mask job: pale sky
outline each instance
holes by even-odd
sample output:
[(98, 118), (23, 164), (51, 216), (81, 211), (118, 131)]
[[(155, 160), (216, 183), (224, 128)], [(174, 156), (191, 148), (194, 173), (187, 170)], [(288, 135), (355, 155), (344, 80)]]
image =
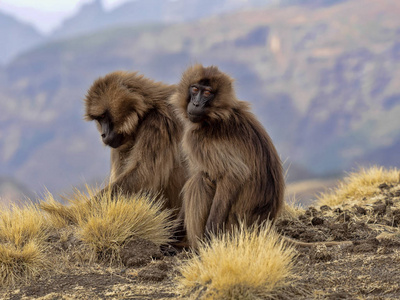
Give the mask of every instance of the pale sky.
[[(33, 25), (40, 31), (44, 33), (47, 33), (59, 26), (64, 19), (76, 13), (80, 6), (84, 3), (92, 2), (95, 0), (15, 0), (0, 0), (0, 10), (13, 16), (20, 20)], [(101, 0), (106, 9), (110, 9), (129, 0)]]

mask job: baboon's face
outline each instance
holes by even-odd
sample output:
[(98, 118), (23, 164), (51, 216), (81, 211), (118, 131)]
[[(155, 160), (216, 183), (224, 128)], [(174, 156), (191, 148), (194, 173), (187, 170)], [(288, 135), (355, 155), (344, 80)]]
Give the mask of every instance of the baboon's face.
[(207, 109), (210, 105), (211, 101), (215, 98), (215, 92), (209, 84), (207, 80), (203, 80), (199, 82), (191, 85), (189, 89), (189, 102), (187, 107), (187, 111), (188, 117), (191, 122), (196, 123), (202, 122), (207, 115)]
[(138, 92), (130, 88), (125, 82), (125, 75), (120, 73), (112, 73), (95, 81), (88, 91), (85, 100), (86, 113), (84, 118), (89, 121), (95, 120), (102, 139), (103, 143), (113, 148), (118, 148), (127, 142), (135, 133), (140, 117), (144, 115), (147, 109), (143, 96)]
[(123, 144), (124, 137), (123, 134), (121, 134), (115, 131), (115, 127), (111, 116), (109, 112), (105, 111), (104, 113), (98, 116), (94, 116), (94, 120), (98, 121), (97, 122), (98, 129), (101, 135), (102, 140), (104, 144), (109, 146), (113, 148), (117, 148)]
[(182, 74), (182, 78), (174, 95), (170, 98), (170, 102), (177, 110), (179, 116), (186, 122), (195, 126), (211, 125), (216, 122), (226, 121), (234, 115), (233, 112), (236, 107), (240, 106), (239, 100), (237, 99), (232, 84), (234, 80), (214, 66), (204, 67), (201, 65), (196, 65), (189, 68)]

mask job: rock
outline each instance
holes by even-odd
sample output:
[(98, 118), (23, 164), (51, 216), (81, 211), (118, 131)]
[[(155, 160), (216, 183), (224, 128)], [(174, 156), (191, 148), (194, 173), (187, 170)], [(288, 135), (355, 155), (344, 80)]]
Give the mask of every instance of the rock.
[(320, 207), (320, 210), (324, 212), (329, 211), (330, 211), (333, 209), (327, 205), (324, 205)]
[(146, 281), (159, 282), (167, 278), (170, 267), (165, 262), (161, 261), (150, 264), (143, 269), (138, 273), (138, 278), (143, 281)]
[(336, 208), (334, 211), (334, 212), (339, 214), (343, 212), (344, 211), (340, 208)]
[(134, 240), (129, 241), (125, 244), (121, 250), (120, 254), (122, 262), (126, 267), (138, 267), (146, 265), (152, 261), (152, 259), (162, 259), (163, 255), (160, 250), (158, 246), (152, 242), (144, 239), (139, 238)]
[(390, 187), (387, 183), (383, 183), (378, 186), (378, 187), (383, 190), (384, 189), (389, 189)]
[(363, 240), (359, 241), (354, 241), (354, 246), (352, 250), (352, 252), (359, 253), (372, 252), (376, 252), (379, 244), (379, 242), (376, 238), (372, 238), (372, 239)]
[(316, 225), (322, 225), (324, 223), (324, 219), (319, 217), (315, 217), (311, 220), (311, 224), (315, 226)]
[(385, 205), (388, 206), (393, 206), (394, 204), (394, 203), (390, 198), (386, 198), (388, 199), (385, 199)]
[(367, 213), (366, 209), (362, 207), (358, 206), (354, 206), (355, 209), (357, 214), (364, 215), (368, 214)]
[(332, 255), (328, 250), (326, 246), (322, 244), (312, 247), (309, 256), (310, 254), (310, 259), (316, 261), (329, 261), (333, 259)]
[(374, 212), (374, 213), (380, 215), (384, 215), (386, 211), (386, 205), (384, 204), (380, 204), (373, 206)]
[(349, 222), (349, 221), (351, 217), (351, 215), (347, 212), (345, 212), (341, 214), (336, 218), (337, 223), (338, 222)]

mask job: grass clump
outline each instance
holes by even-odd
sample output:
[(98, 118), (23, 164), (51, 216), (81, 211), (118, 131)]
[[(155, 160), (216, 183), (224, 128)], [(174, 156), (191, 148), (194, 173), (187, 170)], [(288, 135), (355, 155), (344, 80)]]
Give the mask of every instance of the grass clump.
[(144, 194), (139, 194), (129, 197), (120, 194), (112, 196), (110, 192), (99, 195), (92, 189), (88, 188), (87, 193), (77, 191), (68, 200), (68, 205), (64, 205), (55, 201), (53, 197), (48, 196), (45, 202), (41, 203), (41, 208), (47, 212), (52, 223), (57, 227), (73, 226), (78, 239), (89, 246), (95, 256), (101, 260), (106, 260), (112, 262), (119, 261), (119, 252), (124, 243), (131, 239), (140, 238), (145, 239), (159, 245), (168, 243), (170, 238), (173, 225), (170, 211), (163, 209), (163, 204), (160, 200)]
[(360, 170), (349, 174), (344, 180), (339, 182), (338, 186), (326, 193), (319, 195), (317, 203), (321, 206), (323, 205), (334, 206), (340, 205), (348, 201), (354, 201), (361, 200), (365, 197), (370, 197), (376, 195), (380, 190), (379, 185), (384, 183), (389, 184), (393, 184), (400, 183), (400, 172), (397, 168), (386, 169), (382, 167), (375, 166), (368, 168), (360, 168)]
[(139, 237), (150, 241), (158, 245), (167, 243), (171, 234), (172, 224), (170, 211), (162, 210), (162, 203), (146, 196), (140, 195), (130, 198), (121, 195), (114, 199), (110, 197), (103, 197), (93, 208), (87, 218), (81, 219), (78, 223), (78, 236), (86, 243), (90, 245), (94, 252), (98, 254), (101, 258), (105, 258), (113, 260), (118, 258), (118, 254), (122, 244), (130, 239)]
[(20, 207), (14, 205), (9, 208), (3, 208), (0, 213), (0, 286), (4, 286), (15, 283), (21, 280), (27, 280), (38, 274), (48, 267), (48, 261), (44, 253), (46, 248), (46, 241), (49, 230), (48, 224), (39, 209), (34, 205), (28, 205)]
[(86, 218), (90, 213), (92, 206), (92, 202), (89, 200), (94, 197), (93, 190), (87, 187), (88, 195), (79, 190), (75, 190), (74, 194), (72, 194), (70, 198), (65, 199), (67, 203), (66, 205), (54, 199), (53, 195), (48, 192), (45, 198), (39, 205), (41, 209), (47, 213), (47, 217), (54, 228), (59, 229), (67, 227), (71, 225), (77, 225), (79, 221)]
[(289, 293), (289, 287), (292, 282), (292, 275), (293, 263), (296, 253), (293, 248), (285, 244), (277, 232), (272, 228), (270, 223), (265, 223), (259, 227), (255, 226), (248, 228), (242, 225), (231, 232), (211, 237), (210, 243), (203, 243), (198, 250), (198, 254), (189, 259), (180, 269), (182, 276), (180, 280), (181, 288), (183, 293), (197, 299), (267, 299), (272, 298), (279, 294)]
[(305, 213), (305, 209), (297, 201), (293, 196), (289, 201), (285, 202), (279, 215), (277, 219), (278, 220), (287, 219), (285, 220), (298, 221), (299, 216)]

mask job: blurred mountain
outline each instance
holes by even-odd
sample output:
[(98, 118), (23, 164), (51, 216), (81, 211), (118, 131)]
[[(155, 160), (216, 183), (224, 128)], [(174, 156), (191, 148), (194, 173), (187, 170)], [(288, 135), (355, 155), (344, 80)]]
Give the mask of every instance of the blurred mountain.
[(280, 0), (279, 3), (281, 5), (302, 5), (321, 6), (328, 6), (337, 4), (343, 2), (348, 1), (350, 0)]
[(83, 36), (52, 42), (22, 55), (6, 66), (0, 84), (0, 169), (2, 173), (11, 175), (36, 190), (46, 187), (53, 191), (62, 190), (93, 178), (106, 178), (109, 168), (109, 149), (102, 146), (94, 124), (83, 121), (83, 97), (95, 78), (117, 69), (138, 70), (147, 76), (171, 83), (176, 83), (187, 66), (195, 62), (201, 62), (206, 65), (215, 64), (236, 79), (236, 89), (240, 98), (251, 102), (254, 111), (272, 137), (283, 159), (294, 171), (288, 178), (292, 180), (341, 172), (357, 165), (378, 163), (388, 166), (400, 166), (398, 157), (400, 141), (400, 100), (398, 84), (400, 76), (400, 2), (396, 0), (370, 0), (366, 6), (363, 0), (351, 0), (328, 5), (276, 7), (243, 11), (181, 24), (153, 24), (110, 28)]
[(13, 17), (0, 12), (0, 41), (2, 41), (2, 47), (0, 47), (0, 64), (5, 64), (21, 53), (49, 40), (70, 38), (75, 36), (89, 33), (112, 27), (140, 24), (158, 23), (163, 24), (168, 24), (182, 22), (192, 22), (202, 18), (209, 17), (239, 10), (247, 9), (269, 5), (292, 5), (297, 4), (315, 6), (329, 5), (347, 0), (223, 0), (219, 1), (205, 0), (133, 0), (125, 2), (110, 11), (105, 10), (101, 0), (95, 0), (92, 2), (83, 4), (79, 11), (74, 15), (64, 21), (60, 27), (55, 30), (48, 36), (44, 36), (33, 27), (17, 20)]
[(0, 50), (0, 64), (4, 64), (14, 58), (18, 54), (34, 46), (39, 44), (43, 40), (43, 36), (33, 27), (27, 24), (23, 23), (8, 15), (0, 12), (0, 39), (1, 43)]
[(2, 176), (4, 177), (0, 177), (0, 205), (5, 206), (12, 204), (21, 204), (25, 203), (29, 198), (32, 202), (36, 202), (35, 196), (34, 196), (33, 192), (21, 183), (16, 180), (12, 178)]
[(267, 5), (274, 2), (273, 0), (224, 0), (220, 1), (206, 0), (143, 0), (129, 1), (124, 3), (110, 11), (106, 11), (103, 6), (101, 0), (96, 0), (82, 6), (79, 12), (70, 18), (64, 21), (60, 27), (51, 34), (53, 39), (65, 38), (96, 31), (101, 29), (124, 25), (157, 23), (164, 24), (183, 22), (192, 22), (201, 18), (208, 17), (240, 9)]

